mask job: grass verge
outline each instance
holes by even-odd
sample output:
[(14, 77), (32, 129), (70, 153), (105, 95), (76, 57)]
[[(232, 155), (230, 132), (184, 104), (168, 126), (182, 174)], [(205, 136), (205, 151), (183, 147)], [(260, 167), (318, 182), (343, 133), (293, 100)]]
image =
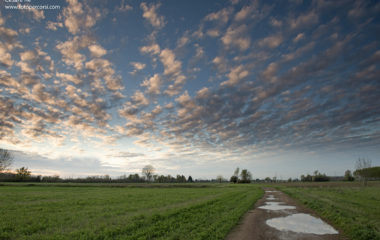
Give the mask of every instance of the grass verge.
[(329, 221), (338, 228), (342, 230), (345, 235), (351, 239), (358, 240), (380, 240), (380, 183), (372, 183), (371, 186), (364, 187), (357, 183), (305, 183), (297, 184), (285, 184), (275, 185), (275, 187), (286, 193), (290, 196), (298, 200), (306, 206), (312, 209), (321, 216)]

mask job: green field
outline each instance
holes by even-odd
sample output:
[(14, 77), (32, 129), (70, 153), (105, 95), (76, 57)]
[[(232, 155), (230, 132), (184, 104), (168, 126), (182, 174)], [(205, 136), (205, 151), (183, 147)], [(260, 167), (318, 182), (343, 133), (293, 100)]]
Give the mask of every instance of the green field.
[(335, 226), (342, 230), (347, 237), (354, 240), (380, 240), (380, 182), (370, 182), (368, 187), (363, 187), (359, 182), (351, 183), (346, 183), (296, 183), (275, 185), (275, 187), (283, 191), (320, 215), (329, 221)]
[(260, 187), (253, 185), (212, 184), (206, 185), (193, 184), (179, 185), (164, 185), (152, 184), (103, 186), (91, 185), (53, 185), (10, 185), (2, 184), (0, 188), (0, 239), (223, 239), (244, 213), (262, 196), (263, 192)]

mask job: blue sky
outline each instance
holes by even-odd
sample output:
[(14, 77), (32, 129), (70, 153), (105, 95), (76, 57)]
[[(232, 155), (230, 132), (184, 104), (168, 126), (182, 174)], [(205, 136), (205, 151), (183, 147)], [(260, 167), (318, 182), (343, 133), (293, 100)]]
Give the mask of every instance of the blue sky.
[(376, 1), (191, 1), (44, 1), (32, 0), (32, 5), (59, 5), (59, 9), (11, 10), (8, 6), (17, 4), (1, 2), (0, 29), (0, 147), (13, 150), (15, 157), (13, 168), (27, 166), (36, 174), (58, 174), (63, 177), (108, 174), (112, 176), (140, 172), (143, 165), (152, 164), (159, 174), (184, 174), (199, 178), (214, 178), (220, 174), (229, 179), (236, 167), (249, 169), (255, 178), (274, 177), (287, 179), (318, 170), (329, 175), (342, 175), (346, 169), (353, 169), (357, 158), (364, 157), (372, 160), (372, 165), (380, 165), (380, 70), (380, 3)]

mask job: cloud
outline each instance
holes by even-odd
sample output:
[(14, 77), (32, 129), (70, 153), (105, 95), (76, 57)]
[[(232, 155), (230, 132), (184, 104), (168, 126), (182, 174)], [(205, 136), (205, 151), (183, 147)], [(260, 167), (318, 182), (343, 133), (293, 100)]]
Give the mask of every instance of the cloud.
[(221, 34), (219, 30), (217, 29), (208, 29), (210, 30), (206, 30), (208, 31), (206, 32), (208, 36), (213, 37), (219, 37)]
[(0, 63), (6, 67), (9, 67), (13, 65), (14, 61), (13, 62), (12, 57), (11, 55), (6, 48), (1, 42), (0, 45)]
[(76, 157), (68, 155), (69, 156), (58, 156), (55, 158), (47, 157), (38, 153), (25, 151), (12, 151), (15, 157), (15, 164), (14, 168), (18, 168), (22, 166), (27, 166), (32, 172), (32, 174), (49, 175), (58, 175), (61, 177), (78, 177), (100, 175), (109, 174), (115, 176), (121, 175), (124, 171), (119, 168), (121, 167), (113, 167), (97, 158), (91, 157)]
[(33, 13), (33, 18), (38, 21), (39, 21), (45, 18), (44, 11), (42, 10), (38, 10), (33, 8), (29, 10)]
[(270, 81), (276, 81), (276, 73), (277, 73), (279, 68), (279, 64), (272, 62), (267, 67), (261, 74), (261, 75), (265, 80)]
[(147, 54), (147, 53), (154, 54), (159, 54), (160, 52), (160, 48), (158, 44), (154, 43), (153, 43), (150, 45), (141, 47), (140, 50), (142, 53)]
[[(11, 67), (14, 63), (11, 52), (13, 50), (16, 48), (22, 48), (21, 44), (16, 40), (18, 33), (12, 29), (0, 26), (0, 39), (2, 40), (0, 43), (0, 62), (3, 66), (7, 67)], [(1, 21), (4, 22), (4, 20)]]
[(205, 52), (203, 48), (197, 44), (195, 44), (196, 50), (195, 59), (199, 59), (203, 57), (205, 54)]
[(266, 37), (258, 41), (258, 45), (261, 47), (265, 47), (274, 48), (278, 47), (283, 41), (283, 37), (280, 35), (276, 35), (272, 36)]
[(297, 34), (297, 35), (293, 40), (294, 43), (296, 43), (303, 39), (305, 37), (304, 33), (301, 33)]
[(94, 44), (89, 46), (88, 47), (88, 48), (90, 52), (93, 57), (97, 57), (98, 58), (103, 56), (103, 55), (107, 54), (107, 51), (99, 45)]
[(169, 49), (163, 49), (160, 54), (160, 59), (165, 68), (164, 73), (166, 75), (172, 75), (176, 76), (176, 75), (180, 74), (181, 70), (181, 65), (182, 65), (181, 61), (177, 60), (176, 61), (176, 57), (173, 51)]
[(143, 11), (143, 17), (148, 20), (153, 27), (159, 28), (163, 28), (165, 25), (165, 21), (163, 16), (159, 16), (156, 12), (158, 8), (159, 8), (161, 4), (160, 3), (147, 5), (144, 1), (140, 5), (140, 6)]
[(76, 84), (81, 84), (82, 82), (82, 80), (76, 76), (69, 74), (56, 72), (56, 76), (62, 79), (62, 80), (72, 82)]
[(249, 72), (245, 69), (243, 65), (239, 65), (231, 69), (230, 73), (228, 75), (228, 80), (221, 83), (221, 86), (233, 86), (240, 82), (240, 81), (249, 75)]
[(74, 35), (80, 32), (81, 30), (88, 29), (94, 26), (96, 22), (101, 16), (100, 11), (96, 8), (91, 8), (87, 7), (84, 9), (83, 3), (79, 2), (76, 0), (68, 0), (68, 7), (64, 8), (62, 13), (64, 18), (64, 24), (70, 33)]
[(209, 89), (206, 87), (204, 87), (198, 91), (196, 97), (198, 99), (204, 99), (208, 97), (210, 93)]
[(23, 61), (32, 61), (36, 60), (37, 56), (36, 55), (33, 51), (29, 50), (28, 51), (22, 52), (20, 54), (20, 59)]
[(206, 21), (216, 21), (223, 24), (227, 23), (229, 19), (229, 17), (233, 10), (232, 8), (224, 8), (219, 11), (208, 14), (205, 18)]
[(216, 57), (212, 60), (213, 65), (214, 64), (215, 64), (218, 70), (218, 71), (222, 73), (227, 71), (227, 61), (224, 57), (218, 56)]
[(119, 7), (116, 7), (116, 10), (121, 12), (125, 12), (133, 10), (133, 7), (130, 5), (126, 3), (125, 4), (125, 0), (122, 0)]
[(316, 12), (315, 11), (311, 11), (309, 12), (304, 14), (300, 14), (298, 17), (294, 18), (290, 18), (288, 19), (289, 25), (291, 29), (298, 29), (310, 26), (317, 23), (319, 19), (319, 18)]
[(146, 87), (146, 92), (150, 94), (160, 94), (160, 89), (162, 85), (162, 81), (159, 75), (158, 74), (154, 74), (151, 78), (147, 79), (145, 79), (141, 85), (142, 86)]
[(177, 47), (180, 48), (181, 48), (188, 44), (190, 40), (187, 36), (182, 36), (179, 40), (178, 38)]
[(283, 25), (282, 21), (278, 20), (277, 19), (272, 17), (270, 21), (270, 24), (275, 27), (281, 27)]
[(102, 91), (101, 84), (100, 85), (101, 80), (104, 80), (108, 89), (114, 91), (116, 91), (124, 88), (120, 76), (116, 75), (115, 71), (110, 61), (100, 58), (95, 58), (90, 61), (86, 62), (85, 65), (86, 69), (90, 70), (89, 75), (93, 80), (93, 87), (99, 91)]
[(136, 91), (132, 97), (133, 102), (138, 106), (144, 105), (148, 105), (149, 104), (149, 100), (146, 98), (142, 92), (138, 90), (139, 91)]
[(63, 27), (63, 23), (61, 22), (56, 22), (48, 21), (47, 24), (46, 28), (51, 30), (55, 31), (59, 28), (57, 27), (61, 28)]
[(130, 66), (131, 64), (134, 68), (135, 69), (131, 72), (129, 72), (133, 75), (142, 70), (146, 67), (146, 64), (139, 62), (130, 62)]
[(59, 42), (56, 46), (56, 47), (63, 56), (62, 60), (68, 65), (74, 66), (73, 67), (77, 70), (81, 70), (83, 67), (83, 63), (86, 59), (86, 56), (84, 54), (80, 53), (80, 50), (86, 48), (91, 45), (91, 39), (85, 36), (76, 36), (72, 38), (71, 39), (64, 42)]
[(108, 157), (124, 158), (133, 158), (145, 156), (145, 154), (140, 153), (124, 152), (118, 152), (120, 153), (108, 155)]
[(136, 121), (138, 120), (137, 115), (138, 114), (140, 110), (138, 107), (139, 106), (134, 105), (130, 102), (126, 102), (125, 104), (124, 102), (123, 108), (118, 110), (119, 115), (129, 121)]
[(221, 39), (223, 43), (227, 48), (234, 47), (235, 47), (243, 51), (247, 50), (250, 46), (250, 42), (251, 42), (250, 38), (246, 33), (248, 29), (246, 24), (241, 24), (240, 26), (236, 27), (232, 27), (230, 26), (227, 30), (225, 34)]
[(237, 13), (236, 13), (235, 17), (235, 21), (240, 21), (244, 20), (251, 15), (251, 13), (254, 9), (255, 8), (251, 5), (247, 6), (245, 6)]

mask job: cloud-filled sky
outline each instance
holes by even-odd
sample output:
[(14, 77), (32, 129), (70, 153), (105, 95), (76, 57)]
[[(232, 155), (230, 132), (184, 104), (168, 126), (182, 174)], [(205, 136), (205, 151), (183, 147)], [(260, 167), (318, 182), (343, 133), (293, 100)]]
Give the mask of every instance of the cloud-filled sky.
[(36, 174), (58, 174), (64, 177), (108, 174), (112, 176), (140, 172), (143, 165), (152, 164), (159, 174), (184, 174), (199, 178), (215, 178), (219, 173), (229, 179), (236, 167), (248, 168), (255, 178), (274, 177), (282, 178), (295, 177), (318, 170), (331, 175), (342, 175), (346, 169), (353, 169), (357, 157), (371, 158), (373, 165), (380, 165), (380, 5), (377, 1), (301, 1), (246, 1), (240, 0), (138, 1), (132, 0), (54, 1), (32, 0), (33, 5), (49, 4), (59, 6), (59, 9), (32, 10), (8, 9), (13, 3), (0, 2), (0, 147), (13, 150), (15, 157), (13, 168), (27, 166)]

